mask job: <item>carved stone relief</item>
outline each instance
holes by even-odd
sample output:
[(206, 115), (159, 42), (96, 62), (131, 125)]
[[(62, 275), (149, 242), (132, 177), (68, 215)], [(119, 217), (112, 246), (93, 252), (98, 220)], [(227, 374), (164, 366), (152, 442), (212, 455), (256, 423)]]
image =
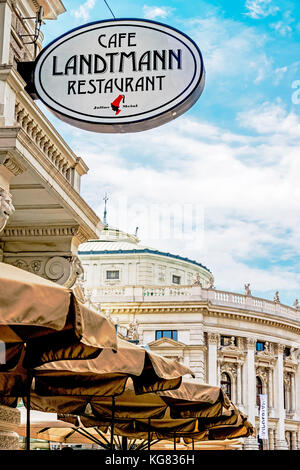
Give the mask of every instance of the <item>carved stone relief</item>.
[(42, 258), (42, 253), (39, 259), (30, 257), (13, 259), (8, 259), (9, 263), (21, 269), (34, 273), (68, 288), (71, 288), (83, 273), (83, 269), (80, 261), (77, 256), (63, 257), (65, 256), (43, 257)]
[(12, 203), (12, 198), (10, 193), (4, 189), (0, 187), (0, 232), (3, 230), (6, 225), (9, 218), (15, 211), (15, 209)]

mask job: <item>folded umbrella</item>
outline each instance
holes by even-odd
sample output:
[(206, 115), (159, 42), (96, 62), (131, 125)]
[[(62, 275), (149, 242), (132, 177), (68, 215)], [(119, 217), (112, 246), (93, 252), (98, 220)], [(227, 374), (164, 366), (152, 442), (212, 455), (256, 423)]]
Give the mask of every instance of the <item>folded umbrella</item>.
[(167, 359), (144, 348), (118, 338), (117, 347), (117, 352), (113, 353), (107, 349), (98, 358), (81, 361), (59, 361), (45, 364), (37, 368), (35, 372), (35, 391), (37, 395), (50, 397), (75, 396), (81, 396), (89, 398), (95, 396), (110, 397), (122, 394), (129, 378), (133, 381), (135, 393), (139, 394), (162, 390), (174, 389), (179, 387), (184, 375), (193, 375), (192, 370), (175, 360)]
[(114, 325), (102, 315), (86, 307), (79, 302), (72, 291), (36, 275), (4, 263), (0, 263), (0, 403), (9, 406), (16, 406), (18, 398), (29, 393), (35, 367), (50, 361), (65, 359), (85, 359), (91, 357), (97, 357), (104, 350), (117, 351), (117, 337)]

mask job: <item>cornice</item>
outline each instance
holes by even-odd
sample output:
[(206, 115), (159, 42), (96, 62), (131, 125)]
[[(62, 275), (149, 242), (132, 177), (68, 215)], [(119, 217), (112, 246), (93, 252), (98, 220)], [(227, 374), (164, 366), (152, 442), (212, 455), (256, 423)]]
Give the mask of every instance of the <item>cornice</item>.
[(217, 306), (212, 304), (208, 301), (200, 301), (197, 306), (194, 301), (188, 301), (175, 305), (175, 302), (157, 302), (142, 302), (137, 303), (133, 302), (106, 302), (108, 303), (102, 302), (102, 305), (107, 305), (117, 313), (138, 313), (151, 314), (182, 313), (196, 313), (218, 318), (231, 319), (238, 321), (246, 321), (260, 325), (265, 325), (294, 332), (295, 333), (300, 334), (300, 322), (296, 320), (286, 319), (280, 318), (273, 315), (254, 312), (244, 311), (240, 309), (237, 311), (233, 311), (233, 308), (227, 309), (222, 306)]
[(13, 66), (5, 64), (6, 65), (0, 65), (0, 81), (4, 81), (17, 93), (24, 89), (26, 85), (26, 83), (21, 76)]
[[(232, 312), (233, 308), (232, 307), (229, 308), (224, 309), (223, 306), (218, 306), (214, 305), (209, 302), (207, 310), (210, 316), (218, 317), (227, 318), (238, 320), (247, 320), (253, 323), (264, 324), (271, 326), (278, 327), (300, 333), (300, 322), (296, 320), (286, 319), (280, 318), (273, 315), (267, 313), (265, 314), (252, 311), (252, 312), (247, 311), (239, 309), (240, 310)], [(268, 315), (268, 317), (265, 316)]]
[(58, 225), (56, 226), (10, 226), (6, 227), (1, 235), (1, 240), (9, 239), (9, 240), (21, 238), (32, 237), (76, 237), (82, 242), (86, 240), (87, 234), (82, 227), (71, 225)]
[(185, 307), (181, 305), (176, 305), (172, 302), (164, 303), (163, 307), (160, 302), (154, 302), (148, 305), (143, 302), (132, 302), (128, 303), (118, 302), (101, 302), (101, 305), (106, 308), (108, 308), (116, 313), (128, 313), (126, 312), (135, 313), (157, 314), (184, 313), (197, 313), (203, 314), (203, 309), (195, 306)]
[[(38, 175), (44, 180), (45, 188), (53, 193), (54, 190), (61, 201), (62, 206), (72, 213), (75, 219), (81, 218), (81, 224), (85, 219), (87, 237), (84, 241), (99, 235), (100, 232), (104, 225), (96, 214), (67, 180), (57, 169), (50, 160), (46, 159), (44, 154), (32, 140), (28, 136), (22, 128), (15, 127), (11, 128), (2, 129), (0, 133), (0, 137), (9, 137), (8, 145), (11, 147), (4, 151), (9, 151), (12, 156), (24, 158), (20, 145), (25, 149), (32, 158), (30, 161), (26, 159), (28, 165), (37, 171), (36, 164), (37, 162), (41, 167), (57, 184), (62, 191), (63, 195), (56, 191), (54, 186), (49, 183), (42, 174)], [(67, 201), (68, 197), (76, 206), (76, 208), (71, 206)]]
[(4, 151), (0, 150), (0, 165), (2, 165), (11, 173), (15, 176), (17, 176), (21, 174), (26, 170), (25, 168), (20, 162), (12, 153), (8, 151)]

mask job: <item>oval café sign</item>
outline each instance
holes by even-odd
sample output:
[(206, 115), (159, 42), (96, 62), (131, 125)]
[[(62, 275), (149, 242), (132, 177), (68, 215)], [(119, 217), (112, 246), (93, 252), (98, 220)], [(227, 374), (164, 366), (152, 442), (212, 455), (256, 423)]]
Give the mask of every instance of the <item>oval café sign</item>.
[(42, 102), (58, 117), (67, 123), (85, 130), (105, 133), (138, 132), (159, 126), (177, 117), (187, 111), (199, 98), (204, 88), (205, 76), (202, 55), (197, 45), (186, 35), (166, 25), (148, 20), (123, 19), (118, 20), (94, 22), (75, 29), (56, 39), (43, 50), (36, 60), (34, 78), (37, 93)]

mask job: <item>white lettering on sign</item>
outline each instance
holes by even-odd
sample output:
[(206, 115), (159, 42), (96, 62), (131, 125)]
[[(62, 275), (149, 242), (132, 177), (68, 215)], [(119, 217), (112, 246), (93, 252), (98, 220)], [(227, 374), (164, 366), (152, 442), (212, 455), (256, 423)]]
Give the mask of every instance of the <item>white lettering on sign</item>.
[(80, 128), (97, 132), (135, 132), (155, 127), (165, 123), (187, 111), (197, 100), (203, 91), (205, 78), (204, 67), (201, 53), (197, 45), (186, 35), (166, 25), (146, 20), (122, 20), (95, 22), (75, 29), (56, 39), (41, 52), (36, 61), (34, 77), (36, 90), (40, 99), (61, 119)]

